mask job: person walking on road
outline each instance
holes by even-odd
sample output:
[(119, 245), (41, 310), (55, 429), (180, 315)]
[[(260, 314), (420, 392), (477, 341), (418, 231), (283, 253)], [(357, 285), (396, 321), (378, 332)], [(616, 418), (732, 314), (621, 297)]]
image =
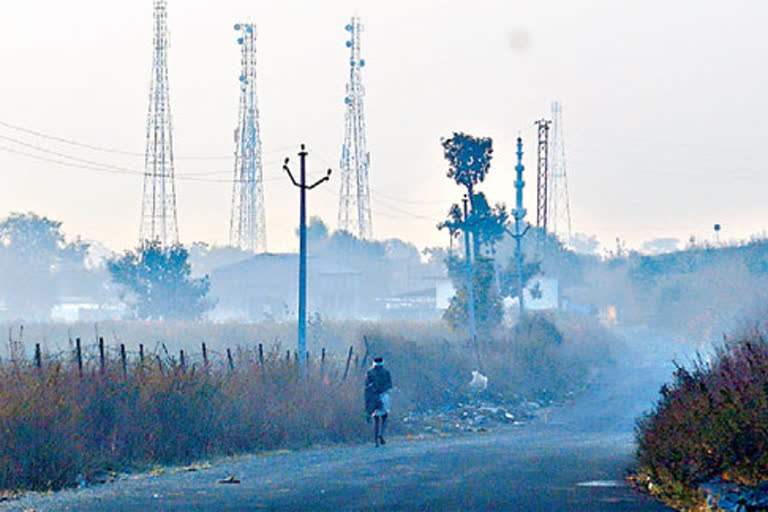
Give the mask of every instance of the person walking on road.
[(389, 371), (383, 367), (383, 357), (374, 357), (372, 368), (368, 370), (365, 382), (365, 398), (366, 412), (370, 419), (371, 415), (374, 420), (374, 432), (375, 444), (377, 447), (385, 444), (384, 434), (390, 407), (389, 391), (392, 387), (391, 375)]

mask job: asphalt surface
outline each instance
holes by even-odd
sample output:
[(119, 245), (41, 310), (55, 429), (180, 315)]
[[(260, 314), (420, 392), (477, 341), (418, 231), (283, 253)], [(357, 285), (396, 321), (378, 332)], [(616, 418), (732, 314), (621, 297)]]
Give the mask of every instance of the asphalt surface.
[[(32, 495), (0, 505), (0, 510), (73, 511), (238, 511), (281, 510), (341, 511), (461, 511), (484, 510), (525, 511), (659, 511), (672, 510), (630, 490), (622, 480), (632, 460), (632, 427), (636, 416), (650, 407), (662, 382), (670, 377), (672, 359), (684, 350), (663, 339), (636, 335), (641, 340), (621, 349), (622, 361), (599, 372), (593, 385), (573, 402), (557, 408), (526, 425), (505, 427), (491, 432), (419, 439), (393, 438), (385, 447), (363, 446), (319, 448), (303, 451), (248, 456), (220, 461), (196, 471), (169, 470), (155, 474), (139, 474), (100, 486), (45, 495)], [(217, 481), (233, 475), (240, 483), (222, 484)]]

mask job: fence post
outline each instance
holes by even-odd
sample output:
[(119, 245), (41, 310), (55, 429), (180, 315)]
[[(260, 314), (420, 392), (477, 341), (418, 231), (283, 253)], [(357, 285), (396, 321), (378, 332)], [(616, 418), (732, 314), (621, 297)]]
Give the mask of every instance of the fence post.
[(369, 355), (370, 351), (370, 347), (368, 338), (364, 334), (363, 339), (365, 347), (365, 353), (362, 359), (362, 362), (361, 364), (364, 368), (366, 365), (367, 359)]
[(263, 344), (261, 343), (260, 342), (258, 346), (259, 356), (259, 360), (262, 370), (264, 369), (264, 363)]
[(76, 355), (78, 367), (79, 375), (81, 378), (83, 374), (83, 366), (82, 355), (81, 344), (81, 340), (78, 336), (78, 338), (76, 338)]
[(143, 344), (139, 344), (139, 353), (140, 365), (142, 365), (143, 367), (144, 361), (144, 348)]
[(320, 376), (321, 380), (323, 380), (324, 376), (324, 368), (326, 356), (326, 348), (322, 346), (321, 353)]
[(287, 350), (286, 353), (286, 361), (289, 362), (290, 362), (290, 350)]
[(234, 371), (234, 365), (232, 356), (230, 348), (227, 348), (227, 355), (229, 368), (231, 372)]
[(121, 343), (120, 348), (121, 358), (123, 373), (124, 377), (127, 377), (127, 361), (125, 345)]
[(205, 368), (207, 369), (208, 365), (208, 357), (206, 343), (202, 341), (202, 351), (204, 363)]
[(347, 377), (353, 353), (353, 346), (350, 346), (347, 359), (344, 373), (342, 381), (343, 379), (344, 381)]
[(35, 343), (35, 364), (38, 370), (40, 370), (42, 366), (41, 348), (39, 343)]
[(105, 369), (105, 352), (104, 341), (103, 337), (99, 337), (99, 343), (100, 365), (100, 370), (102, 374), (104, 373)]
[(180, 351), (180, 368), (183, 373), (185, 369), (185, 362), (184, 351), (182, 348)]

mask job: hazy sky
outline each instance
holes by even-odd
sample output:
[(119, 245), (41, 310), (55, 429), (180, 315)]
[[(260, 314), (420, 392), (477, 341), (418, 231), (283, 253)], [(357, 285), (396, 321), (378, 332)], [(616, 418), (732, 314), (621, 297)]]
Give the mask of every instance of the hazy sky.
[[(723, 224), (723, 238), (744, 238), (764, 231), (768, 222), (768, 177), (764, 147), (768, 134), (768, 74), (766, 70), (768, 1), (514, 1), (340, 1), (169, 0), (171, 98), (175, 140), (179, 226), (182, 242), (228, 243), (234, 140), (238, 96), (239, 54), (233, 23), (250, 20), (258, 25), (258, 84), (265, 166), (267, 237), (270, 252), (296, 248), (297, 193), (281, 171), (281, 160), (306, 142), (311, 172), (318, 175), (331, 165), (337, 172), (344, 127), (344, 89), (349, 70), (345, 25), (353, 13), (361, 16), (366, 28), (362, 40), (375, 238), (406, 238), (420, 247), (447, 243), (447, 233), (434, 229), (462, 191), (447, 178), (439, 140), (457, 130), (494, 138), (494, 160), (484, 190), (493, 202), (514, 200), (514, 142), (519, 133), (524, 138), (529, 220), (535, 221), (535, 119), (549, 115), (550, 101), (562, 101), (574, 231), (596, 234), (607, 245), (619, 235), (635, 248), (654, 237), (711, 238), (713, 223)], [(142, 154), (145, 145), (147, 100), (152, 52), (152, 0), (1, 0), (0, 5), (0, 121), (84, 143)], [(117, 250), (134, 246), (138, 239), (143, 157), (91, 151), (0, 127), (0, 218), (13, 211), (33, 211), (63, 221), (66, 235), (98, 240)], [(61, 160), (65, 157), (42, 152), (17, 141), (54, 152), (136, 170), (136, 174), (113, 174), (58, 165), (7, 151), (12, 150)], [(310, 195), (309, 210), (336, 228), (339, 174)], [(222, 157), (199, 161), (184, 156)]]

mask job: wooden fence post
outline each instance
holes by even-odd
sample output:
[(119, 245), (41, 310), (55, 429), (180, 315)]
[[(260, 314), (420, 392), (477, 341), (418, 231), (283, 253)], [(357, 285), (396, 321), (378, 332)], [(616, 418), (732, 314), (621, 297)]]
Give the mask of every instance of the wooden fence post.
[(78, 366), (79, 376), (82, 377), (83, 373), (82, 348), (81, 350), (81, 340), (78, 336), (78, 338), (76, 338), (76, 357)]
[(347, 359), (344, 373), (343, 378), (342, 380), (346, 380), (348, 373), (350, 365), (351, 360), (353, 355), (353, 346), (350, 346)]
[(320, 372), (320, 377), (321, 381), (323, 380), (324, 376), (324, 370), (326, 355), (326, 348), (322, 347), (321, 351)]
[(99, 343), (100, 365), (100, 372), (103, 374), (105, 370), (105, 352), (104, 341), (103, 337), (99, 337)]
[(202, 341), (202, 352), (204, 363), (205, 368), (207, 369), (208, 365), (208, 357), (206, 343)]
[(144, 361), (144, 348), (143, 344), (139, 344), (139, 359), (140, 365), (142, 365), (143, 367)]
[(120, 348), (121, 358), (123, 373), (124, 378), (127, 377), (127, 361), (125, 345), (121, 343)]
[(230, 348), (227, 348), (227, 355), (229, 368), (231, 372), (234, 371), (234, 365), (232, 356)]
[(180, 350), (180, 368), (182, 372), (185, 370), (185, 364), (184, 349)]
[(263, 344), (259, 343), (258, 347), (259, 355), (259, 360), (262, 371), (264, 368), (264, 363)]
[(370, 351), (370, 347), (368, 338), (364, 334), (363, 339), (365, 347), (365, 353), (363, 357), (361, 365), (364, 367), (366, 366), (367, 359), (369, 355)]
[(38, 370), (40, 370), (42, 366), (42, 363), (41, 348), (39, 343), (35, 343), (35, 364)]

